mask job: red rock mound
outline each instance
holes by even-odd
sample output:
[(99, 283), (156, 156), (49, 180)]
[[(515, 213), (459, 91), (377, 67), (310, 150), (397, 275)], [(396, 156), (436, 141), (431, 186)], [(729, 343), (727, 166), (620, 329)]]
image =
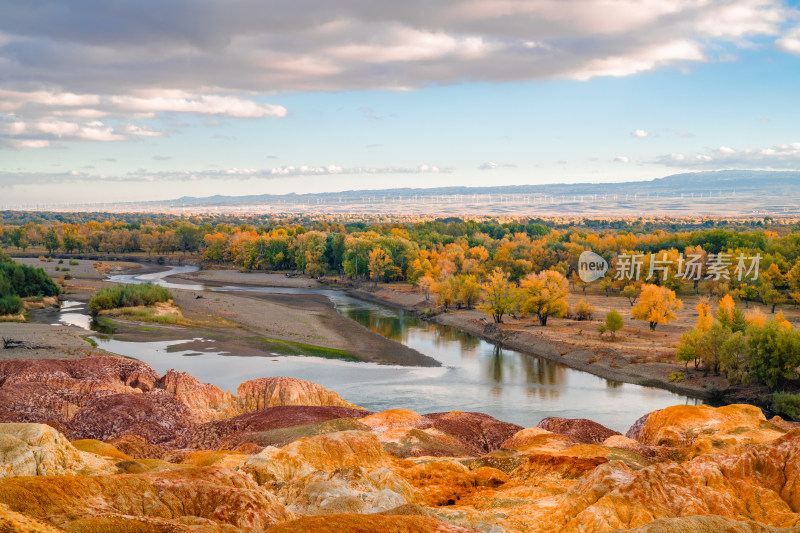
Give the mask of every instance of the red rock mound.
[(49, 384), (29, 383), (14, 383), (0, 388), (0, 422), (55, 422), (62, 423), (69, 419), (79, 408), (83, 401), (84, 395), (68, 389)]
[(340, 407), (318, 406), (283, 406), (262, 409), (223, 420), (209, 422), (190, 429), (170, 443), (170, 447), (183, 448), (206, 449), (214, 450), (222, 448), (235, 448), (243, 443), (242, 436), (246, 434), (275, 429), (311, 424), (339, 418), (359, 418), (372, 414), (368, 411)]
[(501, 444), (515, 433), (523, 428), (519, 425), (503, 422), (483, 413), (453, 411), (445, 413), (434, 413), (423, 416), (432, 421), (435, 428), (443, 432), (458, 438), (465, 443), (485, 453), (499, 448)]
[(224, 391), (213, 385), (202, 383), (188, 373), (169, 369), (166, 374), (156, 381), (155, 386), (173, 394), (177, 399), (190, 408), (196, 421), (201, 423), (232, 416), (238, 413), (235, 400), (229, 391)]
[(107, 441), (112, 445), (122, 452), (136, 459), (161, 459), (167, 450), (163, 446), (149, 443), (144, 437), (134, 434), (127, 434)]
[(620, 435), (620, 433), (588, 419), (570, 419), (555, 417), (548, 417), (541, 420), (537, 426), (550, 432), (566, 436), (576, 442), (586, 444), (597, 444), (601, 443), (613, 435)]
[(196, 425), (189, 409), (172, 395), (164, 391), (155, 390), (145, 393), (135, 393), (115, 394), (97, 398), (89, 401), (79, 410), (68, 424), (67, 431), (70, 440), (85, 439), (107, 440), (130, 434), (139, 435), (145, 438), (148, 442), (158, 444), (174, 439), (184, 430)]
[(134, 390), (146, 391), (152, 389), (159, 376), (151, 367), (141, 361), (109, 356), (71, 359), (54, 359), (8, 360), (0, 361), (0, 388), (17, 383), (41, 383), (53, 385), (82, 393), (104, 390), (119, 392), (130, 392)]

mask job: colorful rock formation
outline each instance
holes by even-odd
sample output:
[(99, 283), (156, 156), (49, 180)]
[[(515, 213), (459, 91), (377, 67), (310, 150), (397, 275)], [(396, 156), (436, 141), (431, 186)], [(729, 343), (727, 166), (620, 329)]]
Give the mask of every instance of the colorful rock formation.
[(140, 362), (108, 357), (82, 359), (0, 362), (0, 423), (0, 451), (0, 531), (244, 532), (255, 531), (369, 532), (576, 532), (637, 531), (777, 533), (800, 530), (800, 427), (777, 418), (768, 421), (758, 409), (744, 404), (721, 407), (679, 405), (644, 415), (624, 436), (589, 420), (548, 418), (533, 428), (522, 428), (479, 413), (460, 412), (420, 414), (406, 410), (366, 412), (316, 384), (288, 378), (263, 378), (241, 384), (236, 396), (171, 369), (162, 377)]

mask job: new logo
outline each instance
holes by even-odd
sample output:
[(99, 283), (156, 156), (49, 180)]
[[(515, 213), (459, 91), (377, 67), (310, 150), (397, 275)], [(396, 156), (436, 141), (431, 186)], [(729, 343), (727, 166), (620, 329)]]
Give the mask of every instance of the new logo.
[(580, 279), (586, 283), (594, 281), (603, 277), (608, 269), (608, 264), (602, 256), (590, 251), (585, 251), (579, 256), (578, 267), (578, 272)]

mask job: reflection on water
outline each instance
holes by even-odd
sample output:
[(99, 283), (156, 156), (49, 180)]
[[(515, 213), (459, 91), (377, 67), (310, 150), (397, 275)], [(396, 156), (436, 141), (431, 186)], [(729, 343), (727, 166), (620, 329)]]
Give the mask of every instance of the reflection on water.
[[(226, 286), (210, 290), (324, 295), (331, 299), (339, 312), (381, 335), (406, 345), (441, 362), (443, 366), (438, 368), (403, 367), (289, 356), (245, 357), (220, 353), (211, 340), (202, 354), (179, 346), (190, 341), (137, 343), (97, 339), (103, 349), (143, 360), (162, 373), (170, 367), (189, 372), (201, 380), (235, 392), (239, 383), (257, 377), (282, 375), (309, 380), (334, 390), (345, 398), (370, 410), (379, 411), (392, 408), (407, 408), (421, 413), (455, 410), (484, 412), (503, 420), (530, 427), (546, 416), (588, 418), (623, 432), (642, 414), (674, 404), (700, 402), (664, 390), (610, 381), (549, 361), (499, 347), (460, 330), (419, 320), (409, 313), (354, 299), (339, 291), (316, 289)], [(152, 281), (173, 288), (203, 289), (197, 285), (186, 286), (165, 282), (162, 278), (170, 273), (191, 271), (192, 267), (174, 267), (166, 273), (124, 278), (128, 282)]]
[(103, 334), (112, 334), (117, 330), (111, 322), (103, 319), (95, 319), (88, 314), (88, 306), (86, 302), (66, 300), (62, 304), (57, 316), (57, 324), (72, 326), (75, 326), (88, 331), (92, 331)]
[(117, 283), (137, 284), (142, 283), (154, 283), (172, 289), (203, 290), (204, 286), (200, 284), (180, 283), (175, 283), (165, 280), (166, 277), (171, 275), (194, 272), (199, 269), (195, 266), (173, 266), (164, 271), (145, 274), (125, 274), (109, 276), (108, 280)]

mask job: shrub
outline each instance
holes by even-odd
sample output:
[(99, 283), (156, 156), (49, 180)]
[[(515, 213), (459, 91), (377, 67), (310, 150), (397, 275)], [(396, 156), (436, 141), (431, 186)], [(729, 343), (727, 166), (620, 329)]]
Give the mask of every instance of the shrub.
[(60, 289), (41, 268), (36, 268), (11, 262), (6, 262), (0, 261), (0, 296), (11, 295), (16, 295), (21, 297), (38, 296), (56, 296), (60, 294)]
[(590, 320), (596, 310), (595, 306), (588, 302), (582, 299), (577, 302), (574, 307), (574, 314), (577, 320), (581, 321), (584, 320)]
[(24, 305), (22, 300), (19, 296), (13, 295), (8, 295), (0, 298), (0, 315), (14, 315), (19, 314), (22, 310)]
[(790, 418), (796, 421), (800, 421), (800, 394), (782, 393), (775, 392), (773, 395), (772, 409), (777, 412)]
[(43, 256), (39, 256), (39, 258), (38, 258), (40, 262), (47, 262), (47, 257)]
[(64, 260), (63, 259), (59, 259), (58, 262), (59, 265), (64, 263)]
[(684, 373), (679, 371), (679, 372), (672, 373), (669, 378), (670, 383), (671, 382), (682, 382), (685, 378), (685, 377)]
[(103, 310), (127, 307), (132, 307), (152, 305), (159, 302), (166, 302), (170, 300), (172, 296), (169, 290), (163, 287), (149, 283), (143, 284), (132, 284), (118, 285), (101, 289), (92, 297), (89, 303), (89, 308), (92, 315), (96, 316), (99, 312)]
[(78, 261), (74, 259), (70, 259), (69, 264), (69, 265), (74, 266), (80, 265)]
[(599, 325), (598, 330), (601, 336), (607, 331), (611, 332), (612, 341), (615, 337), (615, 333), (624, 327), (624, 320), (621, 314), (615, 310), (610, 310), (606, 315), (605, 322)]

